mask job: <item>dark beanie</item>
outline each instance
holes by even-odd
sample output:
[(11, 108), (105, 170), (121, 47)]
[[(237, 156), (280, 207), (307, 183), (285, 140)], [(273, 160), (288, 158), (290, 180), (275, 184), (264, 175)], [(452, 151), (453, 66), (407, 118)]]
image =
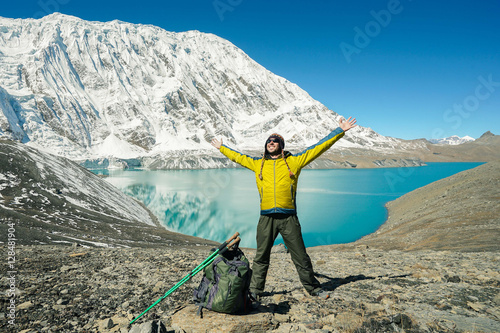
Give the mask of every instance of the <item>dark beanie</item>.
[[(270, 135), (268, 139), (273, 138), (277, 139), (279, 143), (281, 150), (283, 151), (285, 146), (285, 142), (282, 136), (276, 133), (274, 133)], [(267, 148), (267, 141), (266, 139), (265, 148), (265, 152), (268, 153)]]
[[(286, 160), (286, 157), (284, 153), (285, 142), (282, 136), (276, 133), (274, 133), (270, 135), (268, 139), (272, 138), (276, 138), (278, 140), (281, 150), (281, 154), (283, 161), (284, 161), (289, 172), (290, 178), (295, 179), (295, 175), (290, 168)], [(260, 171), (259, 176), (260, 180), (263, 180), (263, 170), (265, 159), (266, 159), (264, 154), (262, 159)], [(266, 139), (265, 150), (265, 154), (269, 154), (268, 153), (267, 146), (267, 141)]]

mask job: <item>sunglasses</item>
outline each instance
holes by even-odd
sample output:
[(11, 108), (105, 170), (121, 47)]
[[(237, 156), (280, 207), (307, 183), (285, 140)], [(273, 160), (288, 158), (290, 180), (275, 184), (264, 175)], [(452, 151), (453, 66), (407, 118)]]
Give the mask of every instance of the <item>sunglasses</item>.
[(279, 140), (276, 138), (269, 138), (268, 140), (267, 138), (266, 144), (268, 144), (272, 142), (277, 143), (279, 143)]

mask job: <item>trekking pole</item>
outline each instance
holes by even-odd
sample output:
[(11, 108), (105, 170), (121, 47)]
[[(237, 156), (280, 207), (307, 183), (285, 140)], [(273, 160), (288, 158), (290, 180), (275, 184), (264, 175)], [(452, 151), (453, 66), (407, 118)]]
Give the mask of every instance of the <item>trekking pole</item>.
[(223, 253), (241, 240), (238, 236), (239, 234), (237, 231), (234, 235), (224, 242), (207, 258), (195, 268), (181, 280), (169, 290), (159, 299), (138, 316), (129, 323), (132, 324), (157, 304), (167, 297), (173, 292), (177, 289), (183, 284), (188, 281), (199, 272), (214, 261), (217, 254), (222, 254)]

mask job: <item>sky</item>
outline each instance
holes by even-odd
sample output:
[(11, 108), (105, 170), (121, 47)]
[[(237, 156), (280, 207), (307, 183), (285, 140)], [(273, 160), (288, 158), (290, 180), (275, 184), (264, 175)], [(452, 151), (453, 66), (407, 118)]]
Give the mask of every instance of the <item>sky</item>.
[(346, 117), (356, 117), (359, 125), (371, 128), (380, 134), (404, 139), (441, 138), (453, 135), (479, 137), (487, 130), (500, 135), (500, 18), (500, 0), (473, 1), (389, 0), (334, 1), (330, 0), (287, 1), (259, 0), (143, 0), (139, 1), (121, 0), (100, 1), (92, 0), (22, 0), (2, 2), (0, 16), (12, 18), (39, 18), (55, 11), (92, 21), (111, 21), (116, 19), (136, 24), (151, 24), (173, 32), (196, 30), (217, 35), (230, 41), (268, 70), (295, 83), (328, 108)]

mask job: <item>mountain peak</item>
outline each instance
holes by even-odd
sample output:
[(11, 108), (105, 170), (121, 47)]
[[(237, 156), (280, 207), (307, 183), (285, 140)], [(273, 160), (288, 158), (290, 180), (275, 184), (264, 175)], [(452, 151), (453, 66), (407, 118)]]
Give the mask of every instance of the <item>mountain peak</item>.
[(492, 131), (488, 131), (484, 133), (483, 133), (480, 138), (480, 139), (484, 139), (486, 138), (495, 136), (496, 135), (491, 132)]
[(70, 15), (61, 13), (59, 12), (56, 12), (49, 14), (39, 19), (42, 21), (52, 21), (54, 20), (59, 21), (83, 21), (82, 19), (75, 16)]
[[(240, 149), (258, 149), (271, 132), (281, 132), (292, 147), (306, 147), (317, 142), (337, 127), (341, 116), (327, 108), (293, 83), (272, 73), (254, 61), (232, 43), (215, 35), (192, 31), (173, 33), (154, 26), (119, 22), (89, 22), (70, 15), (55, 13), (38, 20), (13, 20), (2, 22), (4, 27), (0, 32), (0, 48), (4, 55), (0, 60), (0, 81), (2, 101), (8, 101), (0, 114), (0, 136), (11, 138), (24, 138), (31, 145), (45, 149), (53, 153), (75, 159), (94, 159), (112, 156), (118, 157), (119, 152), (144, 155), (183, 151), (191, 155), (193, 151), (214, 150), (209, 141), (215, 136), (223, 138), (224, 142)], [(367, 128), (356, 127), (336, 147), (370, 147), (374, 149), (386, 149), (402, 142), (401, 140), (385, 137)], [(118, 143), (123, 149), (110, 149), (109, 142)]]
[(468, 142), (474, 141), (475, 139), (467, 135), (463, 137), (462, 138), (456, 135), (452, 135), (452, 136), (446, 138), (436, 139), (431, 139), (428, 141), (434, 144), (438, 144), (457, 145), (462, 144)]

